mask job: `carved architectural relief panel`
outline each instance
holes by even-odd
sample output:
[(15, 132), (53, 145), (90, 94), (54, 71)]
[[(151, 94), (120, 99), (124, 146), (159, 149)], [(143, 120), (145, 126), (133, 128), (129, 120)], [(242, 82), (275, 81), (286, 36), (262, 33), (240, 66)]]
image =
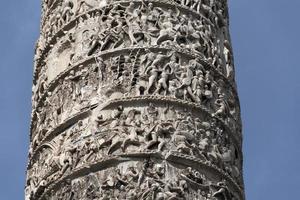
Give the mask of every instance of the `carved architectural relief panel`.
[[(93, 8), (91, 11), (76, 15), (73, 20), (57, 22), (54, 25), (51, 20), (48, 23), (48, 28), (44, 28), (45, 32), (39, 40), (41, 44), (37, 46), (39, 51), (44, 51), (45, 47), (62, 28), (64, 28), (61, 34), (66, 35), (63, 40), (73, 40), (74, 52), (82, 54), (85, 56), (90, 55), (95, 51), (104, 51), (110, 49), (141, 45), (162, 45), (160, 46), (169, 45), (189, 49), (197, 53), (203, 54), (208, 61), (228, 77), (233, 78), (233, 72), (232, 51), (229, 42), (228, 29), (218, 28), (225, 26), (213, 23), (202, 14), (194, 17), (195, 13), (188, 9), (184, 10), (172, 6), (158, 7), (162, 5), (154, 1), (147, 3), (136, 1), (130, 3), (125, 1), (118, 3), (108, 4), (101, 9)], [(61, 7), (56, 8), (61, 10)], [(59, 37), (54, 40), (59, 40)]]
[(48, 184), (73, 171), (89, 163), (97, 162), (98, 160), (107, 159), (113, 156), (136, 154), (158, 153), (165, 156), (173, 152), (180, 154), (187, 155), (198, 159), (210, 166), (215, 167), (225, 172), (239, 184), (242, 185), (241, 175), (241, 154), (239, 144), (230, 133), (226, 132), (219, 123), (200, 111), (194, 111), (174, 105), (158, 103), (139, 102), (141, 104), (131, 107), (116, 106), (116, 109), (95, 110), (91, 116), (68, 128), (49, 142), (44, 142), (38, 152), (35, 152), (28, 174), (34, 181), (34, 188), (40, 188), (39, 184), (44, 182)]
[[(176, 52), (163, 49), (162, 51), (153, 52), (150, 50), (135, 50), (116, 56), (112, 56), (108, 59), (100, 57), (93, 58), (91, 63), (85, 67), (79, 66), (75, 69), (70, 70), (57, 82), (58, 86), (52, 91), (47, 91), (42, 105), (50, 110), (44, 109), (41, 111), (37, 110), (36, 115), (44, 115), (44, 117), (36, 117), (44, 120), (41, 122), (36, 120), (36, 127), (40, 123), (45, 125), (44, 121), (60, 121), (73, 114), (76, 109), (79, 111), (95, 102), (103, 102), (117, 98), (154, 95), (158, 97), (165, 96), (195, 103), (204, 107), (214, 116), (220, 117), (229, 125), (239, 121), (239, 108), (235, 91), (230, 85), (224, 83), (227, 81), (217, 73), (211, 71), (197, 59)], [(56, 116), (45, 116), (47, 112)], [(64, 98), (64, 94), (73, 98)], [(62, 119), (52, 120), (53, 117)], [(40, 87), (45, 87), (43, 82)], [(44, 105), (53, 105), (48, 107)]]
[(234, 66), (228, 26), (227, 0), (131, 0), (44, 0), (42, 9), (41, 34), (36, 44), (32, 104), (31, 141), (26, 186), (26, 199), (133, 199), (169, 199), (243, 200), (242, 155), (242, 142), (239, 100), (234, 80)]
[(230, 199), (235, 200), (240, 199), (238, 194), (230, 192), (227, 184), (225, 180), (219, 180), (212, 176), (208, 177), (195, 169), (182, 167), (175, 167), (168, 163), (156, 161), (150, 159), (143, 162), (136, 161), (123, 163), (114, 168), (109, 168), (100, 172), (91, 174), (82, 178), (75, 179), (69, 182), (66, 182), (58, 191), (54, 191), (49, 195), (49, 199), (53, 199), (57, 198), (68, 199), (72, 198), (77, 199), (128, 199), (132, 200), (143, 199), (223, 199)]

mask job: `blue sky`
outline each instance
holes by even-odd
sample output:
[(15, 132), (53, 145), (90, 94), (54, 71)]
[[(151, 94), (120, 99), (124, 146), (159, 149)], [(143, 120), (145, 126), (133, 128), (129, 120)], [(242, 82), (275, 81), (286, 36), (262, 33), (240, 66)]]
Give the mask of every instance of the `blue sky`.
[[(235, 57), (236, 75), (242, 111), (244, 138), (244, 174), (247, 200), (265, 200), (299, 199), (298, 191), (300, 184), (300, 150), (299, 146), (300, 136), (300, 122), (298, 114), (300, 110), (300, 85), (300, 68), (299, 64), (300, 52), (299, 0), (230, 0), (230, 8), (231, 34)], [(1, 2), (0, 11), (0, 76), (0, 176), (0, 200), (16, 200), (23, 199), (23, 192), (25, 180), (25, 172), (27, 160), (29, 126), (31, 106), (30, 104), (31, 94), (34, 43), (38, 36), (40, 15), (40, 1), (26, 0), (9, 0)]]

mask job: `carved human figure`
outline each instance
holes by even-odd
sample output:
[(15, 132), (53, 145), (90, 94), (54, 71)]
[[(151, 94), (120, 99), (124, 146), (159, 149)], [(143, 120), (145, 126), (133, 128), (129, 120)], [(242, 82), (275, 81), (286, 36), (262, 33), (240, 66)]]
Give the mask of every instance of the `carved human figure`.
[(226, 105), (224, 101), (224, 96), (223, 94), (219, 94), (219, 96), (215, 103), (217, 107), (217, 108), (216, 112), (211, 115), (214, 116), (219, 116), (223, 117), (225, 113), (226, 109)]
[(192, 90), (194, 95), (196, 99), (197, 104), (198, 103), (202, 103), (201, 102), (203, 98), (204, 97), (202, 97), (204, 93), (205, 83), (204, 76), (202, 70), (198, 70), (197, 72), (196, 70), (196, 74), (193, 78), (192, 83)]
[(73, 10), (74, 4), (73, 0), (66, 0), (68, 1), (64, 1), (62, 7), (62, 17), (65, 23), (70, 21), (71, 18), (74, 14), (72, 8)]
[(167, 95), (168, 90), (168, 86), (169, 76), (174, 73), (173, 72), (172, 69), (171, 69), (167, 66), (165, 66), (163, 70), (161, 72), (156, 89), (154, 92), (155, 93), (159, 94), (161, 89), (164, 91), (164, 95)]
[[(137, 10), (136, 13), (136, 15), (132, 15), (131, 18), (127, 19), (126, 21), (128, 28), (128, 33), (131, 43), (131, 45), (138, 45), (141, 40), (143, 40), (143, 38), (148, 34), (145, 34), (142, 28), (142, 25), (140, 19), (141, 11)], [(150, 40), (148, 36), (148, 41)]]
[(86, 153), (83, 159), (85, 163), (88, 163), (91, 158), (96, 156), (98, 152), (97, 151), (97, 143), (96, 143), (90, 138), (86, 140), (84, 144), (84, 148), (86, 149)]
[(67, 144), (63, 152), (60, 153), (60, 155), (59, 159), (61, 168), (60, 173), (60, 175), (64, 175), (65, 172), (73, 166), (73, 154), (76, 149), (76, 147), (72, 146), (69, 144), (68, 146)]
[(156, 81), (158, 77), (159, 71), (158, 67), (156, 65), (152, 65), (151, 67), (147, 69), (146, 73), (149, 73), (148, 85), (145, 93), (148, 94), (150, 94), (150, 89), (152, 88)]
[(212, 197), (216, 198), (216, 200), (226, 200), (231, 199), (230, 196), (230, 194), (227, 187), (226, 180), (223, 180), (219, 182), (215, 185), (213, 186), (217, 189), (216, 190), (212, 195)]
[(144, 66), (142, 72), (145, 73), (152, 64), (155, 59), (156, 55), (155, 57), (155, 53), (151, 52), (149, 49), (145, 49), (145, 55), (141, 61), (141, 64)]
[(200, 12), (201, 8), (201, 5), (202, 1), (200, 0), (192, 0), (192, 3), (191, 8), (197, 11), (198, 12)]
[(158, 109), (153, 103), (149, 103), (149, 105), (146, 109), (146, 114), (148, 115), (148, 119), (150, 123), (151, 124), (155, 124), (155, 122), (157, 119), (159, 113)]
[(123, 143), (126, 138), (127, 132), (128, 131), (126, 126), (125, 125), (125, 119), (123, 119), (127, 116), (123, 115), (121, 117), (120, 115), (119, 121), (112, 130), (112, 134), (102, 143), (99, 145), (99, 149), (103, 148), (108, 146), (107, 154), (109, 155), (113, 153), (117, 150), (121, 148)]
[(140, 136), (144, 131), (144, 130), (141, 126), (141, 122), (139, 121), (133, 121), (128, 131), (128, 135), (123, 142), (121, 146), (123, 152), (125, 152), (125, 150), (128, 145), (132, 145), (139, 146), (141, 145), (141, 141)]
[(159, 36), (158, 37), (156, 41), (156, 44), (159, 45), (163, 42), (168, 40), (173, 41), (175, 40), (176, 32), (174, 29), (173, 20), (170, 16), (162, 15), (161, 16), (161, 17), (157, 24), (160, 30)]
[[(160, 72), (159, 66), (163, 64), (164, 63), (166, 59), (170, 58), (173, 54), (173, 52), (172, 52), (168, 55), (163, 55), (160, 51), (159, 53), (154, 59), (154, 55), (149, 56), (144, 59), (146, 60), (147, 58), (147, 62), (145, 68), (145, 73), (147, 74), (149, 73), (148, 85), (147, 87), (146, 94), (149, 94), (151, 88), (153, 87), (157, 80), (158, 76)], [(161, 82), (164, 81), (162, 78)], [(167, 74), (163, 75), (166, 76)]]
[(83, 0), (76, 0), (78, 1), (77, 4), (77, 9), (75, 13), (77, 15), (85, 12), (91, 8), (92, 8), (92, 4), (91, 6), (87, 1)]
[(108, 37), (107, 36), (104, 42), (103, 41), (103, 46), (101, 47), (101, 51), (103, 51), (106, 46), (110, 44), (108, 43), (112, 43), (112, 44), (111, 48), (113, 49), (121, 46), (126, 40), (126, 38), (128, 34), (125, 30), (124, 24), (126, 23), (124, 18), (122, 17), (118, 14), (117, 13), (114, 17), (114, 19), (109, 23), (111, 24), (116, 23), (117, 25), (113, 28), (111, 29)]
[(190, 62), (189, 60), (189, 65), (187, 67), (185, 72), (183, 73), (182, 74), (180, 78), (181, 78), (181, 85), (176, 89), (181, 90), (181, 88), (184, 92), (184, 97), (183, 95), (184, 100), (188, 100), (188, 96), (189, 97), (194, 101), (197, 101), (197, 99), (194, 95), (192, 91), (191, 85), (192, 83), (193, 77), (194, 63), (196, 61), (192, 60)]
[(234, 76), (234, 70), (232, 64), (232, 55), (229, 42), (226, 39), (224, 42), (224, 49), (223, 51), (225, 59), (226, 67), (226, 74), (225, 74), (227, 78), (232, 79)]
[(106, 79), (107, 75), (107, 66), (104, 61), (103, 58), (99, 57), (96, 57), (95, 59), (97, 64), (99, 76), (99, 82), (97, 94), (100, 96), (100, 92), (101, 84), (102, 86), (104, 80)]
[(102, 34), (100, 27), (95, 27), (95, 28), (90, 37), (89, 49), (87, 53), (88, 56), (91, 56), (99, 47), (102, 48), (104, 42), (103, 41)]

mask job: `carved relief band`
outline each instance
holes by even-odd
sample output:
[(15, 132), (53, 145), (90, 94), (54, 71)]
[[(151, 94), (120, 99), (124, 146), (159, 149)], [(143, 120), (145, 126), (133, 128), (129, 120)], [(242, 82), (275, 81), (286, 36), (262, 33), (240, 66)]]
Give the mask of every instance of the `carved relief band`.
[(234, 66), (228, 26), (228, 17), (227, 2), (223, 0), (134, 0), (130, 1), (94, 0), (44, 0), (42, 8), (41, 33), (36, 48), (32, 102), (32, 118), (30, 132), (31, 141), (25, 193), (28, 200), (87, 199), (170, 200), (174, 199), (227, 200), (244, 200), (241, 118), (239, 102), (234, 77)]

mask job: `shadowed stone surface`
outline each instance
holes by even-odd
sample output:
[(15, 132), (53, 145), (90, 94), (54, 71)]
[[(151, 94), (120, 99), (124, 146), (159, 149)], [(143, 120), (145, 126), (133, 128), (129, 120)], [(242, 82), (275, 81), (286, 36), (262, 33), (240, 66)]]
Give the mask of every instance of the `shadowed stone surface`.
[(135, 0), (130, 1), (90, 0), (44, 0), (42, 10), (41, 34), (36, 47), (32, 104), (31, 141), (27, 174), (26, 199), (67, 199), (84, 199), (173, 200), (177, 199), (224, 200), (244, 200), (242, 169), (242, 140), (240, 110), (234, 76), (233, 58), (228, 29), (228, 19), (227, 0), (149, 0), (145, 1)]

